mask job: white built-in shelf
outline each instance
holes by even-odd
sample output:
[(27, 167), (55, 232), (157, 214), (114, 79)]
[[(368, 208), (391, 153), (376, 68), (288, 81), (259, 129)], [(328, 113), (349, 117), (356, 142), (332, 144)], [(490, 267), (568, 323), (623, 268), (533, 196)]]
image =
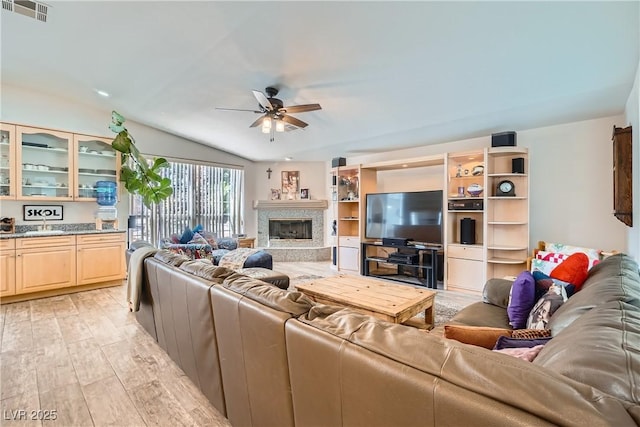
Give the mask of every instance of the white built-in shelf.
[(517, 246), (509, 245), (488, 245), (487, 249), (493, 250), (514, 251), (524, 250), (528, 250), (528, 247)]
[(526, 263), (526, 259), (519, 259), (499, 258), (490, 258), (486, 261), (489, 263), (498, 264), (514, 264), (514, 265)]
[(484, 211), (482, 210), (448, 210), (448, 213), (481, 213)]
[(490, 221), (486, 224), (493, 225), (526, 225), (527, 223), (528, 222), (516, 221)]
[(490, 173), (486, 175), (489, 177), (527, 177), (527, 174), (521, 173), (512, 173), (507, 172), (503, 173)]
[(487, 198), (494, 200), (526, 200), (527, 198), (528, 197), (512, 196), (490, 196)]
[(67, 174), (70, 172), (66, 171), (62, 171), (46, 170), (30, 169), (26, 169), (22, 168), (23, 172), (32, 172), (50, 174), (50, 173), (57, 174)]

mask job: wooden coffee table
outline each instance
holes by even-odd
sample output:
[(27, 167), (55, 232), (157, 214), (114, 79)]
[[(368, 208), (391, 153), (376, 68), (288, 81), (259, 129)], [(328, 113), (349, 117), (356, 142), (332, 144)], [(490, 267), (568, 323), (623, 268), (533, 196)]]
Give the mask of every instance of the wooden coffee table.
[[(315, 301), (323, 304), (344, 306), (394, 323), (406, 323), (421, 328), (432, 329), (434, 325), (434, 305), (436, 292), (399, 284), (390, 283), (386, 281), (359, 276), (341, 275), (337, 276), (319, 279), (296, 285), (296, 288)], [(424, 310), (425, 316), (424, 321), (415, 319), (408, 322), (413, 317)]]

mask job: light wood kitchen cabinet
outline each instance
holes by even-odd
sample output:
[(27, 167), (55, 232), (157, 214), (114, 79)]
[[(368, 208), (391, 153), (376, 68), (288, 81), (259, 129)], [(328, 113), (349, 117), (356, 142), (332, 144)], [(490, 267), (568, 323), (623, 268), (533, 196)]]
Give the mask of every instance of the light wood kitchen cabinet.
[(21, 294), (76, 286), (76, 257), (75, 236), (57, 236), (42, 238), (22, 238), (16, 240), (16, 294)]
[(125, 238), (124, 234), (94, 234), (90, 235), (83, 235), (77, 236), (77, 279), (78, 285), (82, 285), (102, 282), (114, 280), (124, 279), (126, 269), (124, 255), (126, 247)]
[(76, 166), (74, 169), (75, 176), (74, 199), (80, 201), (96, 201), (96, 196), (95, 191), (97, 182), (102, 181), (119, 182), (119, 167), (117, 167), (120, 163), (119, 154), (111, 146), (112, 139), (93, 136), (74, 134), (74, 163)]
[(15, 247), (15, 241), (7, 239), (5, 240), (0, 240), (0, 297), (14, 295), (16, 290), (15, 287), (16, 282), (15, 279), (15, 258), (16, 254)]
[(0, 123), (0, 199), (16, 199), (16, 168), (15, 164), (16, 158), (16, 150), (15, 125)]
[(96, 201), (96, 182), (103, 181), (119, 182), (120, 156), (112, 147), (110, 138), (77, 134), (71, 132), (19, 125), (10, 123), (0, 123), (0, 199), (51, 201)]
[(73, 134), (59, 131), (21, 126), (16, 126), (16, 162), (17, 198), (23, 200), (56, 201), (73, 200), (72, 188), (74, 184), (73, 167)]

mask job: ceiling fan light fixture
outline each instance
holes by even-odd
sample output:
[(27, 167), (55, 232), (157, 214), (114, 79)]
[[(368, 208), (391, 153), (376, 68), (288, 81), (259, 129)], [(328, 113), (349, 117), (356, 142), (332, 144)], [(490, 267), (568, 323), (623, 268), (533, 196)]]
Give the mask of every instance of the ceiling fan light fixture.
[(285, 130), (285, 125), (283, 121), (282, 120), (278, 120), (277, 122), (276, 120), (276, 131), (279, 132), (284, 132)]
[(265, 117), (263, 121), (262, 122), (262, 133), (268, 133), (271, 131), (272, 127), (271, 120), (269, 117)]

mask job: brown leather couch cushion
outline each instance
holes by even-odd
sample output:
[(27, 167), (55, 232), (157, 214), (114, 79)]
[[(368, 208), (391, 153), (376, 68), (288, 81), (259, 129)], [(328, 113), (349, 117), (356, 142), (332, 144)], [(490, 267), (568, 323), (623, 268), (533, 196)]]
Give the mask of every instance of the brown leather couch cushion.
[(597, 306), (579, 318), (548, 342), (533, 363), (583, 383), (587, 384), (619, 398), (640, 405), (640, 309), (625, 302), (614, 301)]
[(482, 326), (498, 328), (512, 329), (510, 325), (506, 309), (490, 304), (482, 302), (476, 302), (464, 308), (453, 317), (448, 323), (449, 324), (476, 326)]
[(234, 271), (226, 268), (213, 265), (209, 260), (193, 260), (182, 263), (179, 268), (184, 271), (198, 277), (218, 283), (222, 283), (223, 280), (236, 273)]
[(288, 292), (247, 276), (236, 275), (228, 278), (224, 285), (212, 287), (210, 293), (216, 327), (221, 369), (224, 387), (228, 418), (233, 426), (293, 426), (293, 411), (284, 327), (285, 323), (294, 316), (306, 313), (312, 306), (312, 302), (298, 292)]
[(242, 268), (235, 271), (240, 274), (250, 277), (255, 278), (285, 290), (289, 288), (290, 280), (288, 276), (282, 273), (272, 270), (264, 268), (258, 267), (253, 267), (249, 268)]
[(640, 308), (640, 287), (638, 277), (638, 265), (633, 259), (622, 254), (608, 257), (590, 270), (589, 275), (581, 290), (572, 296), (554, 313), (549, 322), (548, 326), (554, 336), (558, 335), (562, 330), (588, 311), (601, 304), (617, 301), (622, 301), (634, 306)]
[(159, 344), (221, 413), (226, 414), (224, 395), (220, 370), (215, 326), (209, 296), (209, 289), (214, 283), (184, 272), (164, 262), (154, 258), (149, 258), (145, 260), (149, 283), (155, 306), (154, 317)]
[(288, 321), (286, 325), (287, 345), (296, 425), (456, 425), (635, 425), (622, 402), (586, 385), (580, 384), (558, 374), (513, 357), (438, 337), (406, 326), (387, 323), (374, 318), (344, 310), (327, 310), (323, 315), (321, 307), (316, 307), (306, 316)]
[(154, 258), (167, 264), (178, 267), (184, 262), (192, 260), (188, 257), (183, 255), (173, 253), (167, 250), (159, 250), (154, 256)]
[(508, 307), (510, 292), (513, 282), (509, 280), (497, 278), (492, 278), (487, 281), (483, 289), (483, 302), (507, 309), (506, 308)]

